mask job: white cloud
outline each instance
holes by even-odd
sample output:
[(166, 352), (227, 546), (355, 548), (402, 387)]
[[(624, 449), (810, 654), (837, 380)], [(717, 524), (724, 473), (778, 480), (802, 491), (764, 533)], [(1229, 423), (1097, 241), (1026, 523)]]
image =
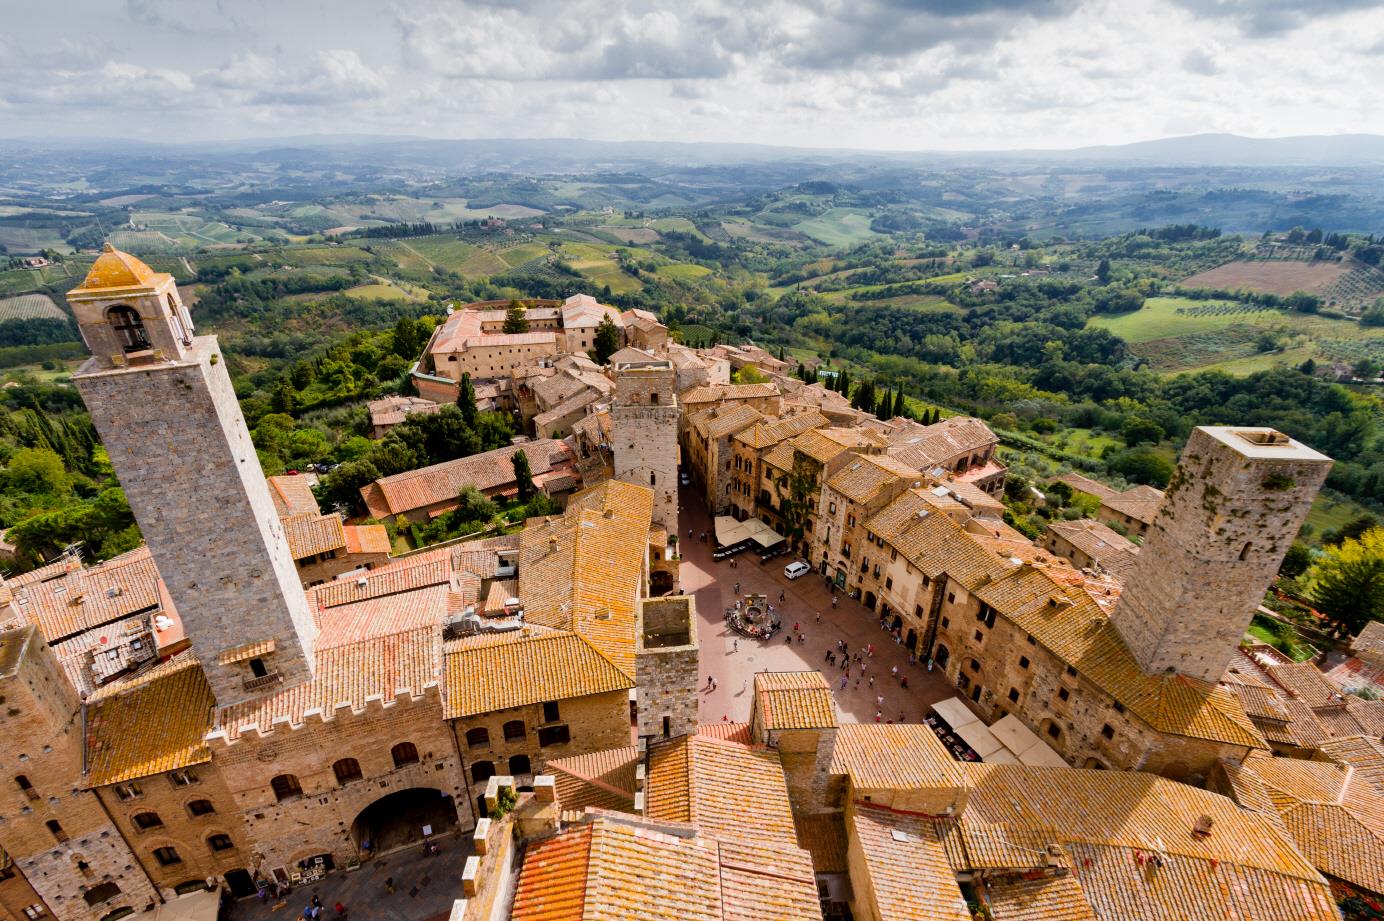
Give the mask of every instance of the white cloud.
[[(263, 0), (62, 0), (50, 17), (20, 16), (0, 39), (0, 135), (160, 133), (183, 138), (343, 132), (425, 133), (443, 136), (544, 136), (725, 141), (918, 149), (1049, 146), (1123, 142), (1179, 131), (1225, 130), (1261, 134), (1384, 131), (1384, 92), (1376, 79), (1381, 0), (1323, 0), (1320, 6), (1286, 0), (602, 0), (400, 0), (385, 9), (374, 0), (291, 3)], [(73, 24), (58, 40), (47, 25), (53, 16)], [(160, 119), (128, 118), (153, 110)]]

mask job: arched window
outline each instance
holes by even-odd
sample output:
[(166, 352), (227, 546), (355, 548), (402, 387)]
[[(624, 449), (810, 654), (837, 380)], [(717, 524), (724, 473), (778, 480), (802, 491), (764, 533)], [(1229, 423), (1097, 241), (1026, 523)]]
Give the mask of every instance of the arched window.
[(478, 783), (483, 783), (495, 774), (495, 768), (493, 763), (489, 761), (477, 761), (472, 764), (471, 769), (471, 774), (473, 782)]
[(526, 730), (525, 723), (521, 720), (513, 720), (505, 723), (503, 727), (503, 733), (505, 741), (512, 741), (521, 740), (526, 737)]
[(153, 852), (155, 858), (161, 866), (172, 866), (181, 863), (182, 859), (175, 848), (171, 846), (156, 848)]
[(116, 305), (107, 312), (107, 318), (125, 352), (145, 350), (151, 348), (143, 321), (137, 311), (125, 305)]
[(227, 834), (214, 834), (207, 837), (206, 842), (210, 850), (214, 852), (229, 850), (235, 848), (232, 840)]
[(467, 731), (466, 738), (468, 748), (474, 748), (485, 747), (489, 745), (489, 739), (488, 730), (483, 727), (477, 727)]
[(394, 746), (391, 750), (391, 754), (396, 768), (418, 763), (419, 759), (418, 753), (415, 745), (410, 742), (402, 742)]
[(262, 659), (258, 658), (253, 658), (249, 660), (249, 667), (253, 677), (258, 678), (268, 676), (268, 669)]
[(274, 777), (271, 781), (271, 786), (278, 802), (296, 798), (302, 796), (302, 789), (296, 776), (289, 774), (282, 774)]
[(83, 899), (88, 905), (93, 907), (118, 895), (121, 891), (114, 882), (104, 882), (86, 890), (83, 894)]
[(148, 811), (135, 814), (131, 819), (137, 828), (144, 830), (160, 827), (164, 824), (160, 816), (156, 812)]
[(337, 761), (332, 765), (338, 783), (342, 785), (361, 779), (363, 775), (357, 759), (345, 758)]
[(1247, 541), (1243, 546), (1239, 554), (1239, 560), (1243, 561), (1247, 559), (1252, 547), (1252, 542)]
[(509, 773), (512, 775), (531, 774), (531, 762), (529, 756), (521, 754), (509, 757)]
[(49, 820), (45, 823), (47, 828), (53, 836), (59, 843), (68, 840), (68, 836), (63, 829), (60, 823), (56, 820)]
[(204, 799), (197, 799), (187, 803), (187, 810), (193, 817), (197, 817), (215, 813), (215, 808), (211, 801)]

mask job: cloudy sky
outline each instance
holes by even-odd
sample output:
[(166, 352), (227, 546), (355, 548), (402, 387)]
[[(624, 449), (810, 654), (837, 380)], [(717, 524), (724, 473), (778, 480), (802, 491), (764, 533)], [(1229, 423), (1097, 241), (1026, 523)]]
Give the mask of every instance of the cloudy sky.
[(760, 0), (329, 0), (0, 0), (0, 137), (128, 136), (182, 140), (352, 133), (471, 137), (581, 137), (614, 140), (700, 140), (891, 149), (986, 149), (1077, 146), (1212, 131), (1261, 136), (1384, 131), (1384, 0)]

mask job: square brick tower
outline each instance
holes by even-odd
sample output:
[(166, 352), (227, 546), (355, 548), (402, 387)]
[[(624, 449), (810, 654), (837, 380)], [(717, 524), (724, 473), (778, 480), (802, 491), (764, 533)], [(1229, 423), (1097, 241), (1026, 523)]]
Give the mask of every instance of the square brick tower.
[(1270, 428), (1199, 427), (1192, 432), (1156, 517), (1127, 580), (1112, 620), (1144, 671), (1149, 674), (1173, 671), (1208, 682), (1218, 682), (1333, 463), (1329, 458)]
[(73, 376), (118, 474), (141, 529), (220, 705), (232, 705), (308, 680), (312, 676), (315, 628), (285, 537), (215, 337), (196, 337), (171, 275), (153, 272), (146, 264), (107, 245), (83, 283), (66, 295), (92, 357)]
[(615, 391), (611, 409), (614, 474), (616, 480), (649, 487), (654, 493), (653, 522), (675, 536), (678, 531), (678, 453), (677, 433), (678, 413), (674, 368), (669, 360), (620, 362), (614, 367)]

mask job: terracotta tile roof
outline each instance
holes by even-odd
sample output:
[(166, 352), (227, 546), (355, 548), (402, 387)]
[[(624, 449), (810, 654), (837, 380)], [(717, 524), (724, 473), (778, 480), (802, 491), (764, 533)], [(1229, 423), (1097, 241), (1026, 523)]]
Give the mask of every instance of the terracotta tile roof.
[(924, 471), (939, 465), (947, 466), (956, 459), (985, 449), (998, 443), (998, 439), (983, 421), (972, 417), (957, 416), (945, 419), (928, 426), (910, 424), (890, 436), (888, 453), (912, 467)]
[(574, 921), (585, 917), (585, 897), (591, 861), (591, 843), (595, 828), (588, 825), (569, 832), (531, 843), (526, 850), (510, 914), (511, 921)]
[(282, 475), (266, 477), (267, 484), (278, 515), (282, 518), (295, 515), (317, 515), (321, 512), (308, 478), (300, 475)]
[(748, 405), (735, 404), (728, 406), (717, 406), (698, 414), (692, 418), (692, 426), (701, 437), (708, 439), (717, 439), (732, 435), (758, 422), (764, 418), (760, 412)]
[(1375, 621), (1371, 620), (1351, 641), (1351, 649), (1358, 655), (1371, 655), (1378, 658), (1384, 658), (1384, 621)]
[(409, 396), (389, 396), (384, 398), (368, 402), (367, 406), (372, 426), (377, 427), (397, 425), (413, 414), (429, 414), (439, 411), (445, 405), (417, 397)]
[(1080, 883), (1073, 875), (1027, 881), (1019, 879), (998, 880), (987, 885), (987, 898), (994, 921), (1099, 921), (1099, 917), (1087, 901)]
[(975, 595), (1035, 638), (1042, 645), (1157, 731), (1253, 748), (1264, 748), (1264, 742), (1233, 693), (1226, 689), (1177, 674), (1150, 675), (1143, 672), (1105, 611), (1083, 590), (1063, 588), (1046, 568), (1022, 567), (973, 590)]
[(319, 609), (314, 612), (314, 619), (320, 630), (316, 643), (318, 649), (356, 643), (383, 634), (395, 634), (427, 628), (439, 631), (448, 613), (449, 584), (438, 583), (407, 591)]
[(864, 431), (857, 429), (825, 428), (827, 429), (813, 429), (795, 437), (789, 442), (795, 450), (820, 463), (826, 464), (852, 448), (873, 443), (873, 439)]
[[(965, 763), (964, 770), (969, 797), (957, 823), (964, 852), (964, 869), (1042, 867), (1047, 846), (1056, 842), (1069, 852), (1067, 862), (1092, 896), (1080, 863), (1070, 852), (1075, 845), (1137, 849), (1206, 862), (1215, 861), (1318, 884), (1317, 872), (1272, 823), (1217, 794), (1144, 773)], [(1202, 838), (1192, 833), (1200, 816), (1213, 818), (1213, 833)], [(1131, 861), (1128, 872), (1138, 872)]]
[(837, 727), (838, 723), (835, 704), (830, 687), (819, 671), (800, 671), (796, 672), (759, 672), (754, 675), (754, 702), (763, 728), (771, 730)]
[(770, 383), (748, 384), (712, 385), (693, 388), (679, 395), (678, 400), (680, 404), (685, 405), (704, 403), (712, 403), (728, 400), (763, 398), (778, 396), (779, 392), (777, 385)]
[(627, 921), (633, 917), (653, 921), (804, 921), (821, 917), (810, 863), (802, 852), (755, 849), (692, 834), (689, 829), (594, 813), (573, 829), (529, 845), (517, 884), (511, 917), (512, 921)]
[(970, 921), (971, 917), (946, 856), (933, 820), (900, 813), (863, 803), (855, 803), (851, 824), (852, 837), (859, 847), (869, 884), (867, 892), (856, 891), (856, 898), (870, 898), (872, 914), (881, 921), (920, 921), (924, 918), (940, 921)]
[(617, 327), (623, 327), (623, 319), (621, 313), (613, 307), (601, 303), (589, 295), (578, 294), (568, 297), (563, 303), (560, 309), (564, 328), (569, 328), (598, 325), (608, 316)]
[(237, 738), (244, 727), (253, 726), (266, 733), (277, 719), (287, 720), (291, 725), (301, 725), (307, 711), (317, 709), (329, 717), (340, 704), (358, 712), (364, 709), (367, 697), (376, 697), (386, 703), (394, 701), (402, 688), (417, 697), (440, 682), (441, 634), (434, 626), (399, 633), (373, 636), (366, 640), (340, 645), (322, 645), (331, 639), (325, 628), (318, 640), (315, 677), (310, 681), (259, 700), (222, 708), (218, 715), (217, 724), (231, 740)]
[(813, 868), (816, 873), (847, 873), (847, 839), (842, 815), (837, 813), (811, 815), (795, 813), (794, 818), (798, 846), (809, 853), (812, 859)]
[(839, 726), (830, 769), (831, 773), (848, 775), (857, 790), (907, 790), (919, 788), (961, 788), (962, 770), (930, 728), (922, 724), (848, 724)]
[(554, 777), (558, 803), (562, 810), (579, 810), (592, 807), (621, 811), (632, 811), (636, 780), (636, 768), (639, 762), (639, 750), (634, 745), (548, 761), (544, 770)]
[(700, 724), (696, 734), (726, 741), (738, 742), (747, 745), (753, 744), (748, 723), (722, 722)]
[[(645, 795), (646, 816), (652, 819), (695, 823), (700, 833), (730, 841), (797, 848), (797, 838), (783, 769), (776, 752), (700, 735), (688, 735), (653, 744), (650, 749)], [(747, 810), (747, 791), (754, 791), (748, 796), (754, 807)]]
[(1149, 486), (1139, 485), (1120, 493), (1113, 497), (1102, 499), (1102, 507), (1110, 509), (1146, 524), (1151, 524), (1165, 496), (1162, 491)]
[(626, 690), (633, 686), (631, 679), (608, 661), (585, 638), (571, 633), (529, 629), (509, 633), (485, 634), (448, 643), (445, 650), (445, 718), (453, 719), (543, 702)]
[(791, 441), (784, 441), (776, 445), (763, 455), (762, 459), (765, 465), (772, 467), (780, 471), (786, 472), (792, 469), (794, 457), (794, 450)]
[(1255, 752), (1242, 765), (1226, 765), (1235, 795), (1247, 806), (1263, 809), (1263, 797), (1257, 791), (1246, 793), (1252, 786), (1245, 774), (1261, 785), (1273, 809), (1306, 857), (1323, 873), (1346, 881), (1374, 893), (1384, 893), (1384, 793), (1346, 765), (1279, 758)]
[(385, 525), (344, 525), (345, 547), (347, 554), (389, 554), (392, 548)]
[(162, 606), (161, 581), (148, 547), (141, 547), (91, 567), (75, 567), (69, 571), (61, 563), (54, 568), (45, 567), (47, 578), (33, 581), (10, 580), (16, 607), (25, 620), (36, 625), (47, 641), (52, 644), (92, 628), (119, 620), (141, 611), (154, 611)]
[(522, 449), (529, 460), (532, 473), (537, 476), (570, 459), (570, 451), (562, 441), (550, 439), (538, 439), (378, 479), (362, 492), (373, 516), (380, 517), (399, 514), (454, 500), (462, 487), (470, 485), (482, 491), (492, 491), (514, 482), (514, 475), (511, 457)]
[(317, 512), (296, 515), (281, 519), (291, 554), (296, 561), (334, 550), (342, 550), (347, 546), (341, 518), (335, 514), (323, 515)]
[(85, 782), (94, 787), (152, 775), (210, 761), (211, 755), (204, 738), (213, 725), (214, 697), (198, 661), (186, 652), (134, 678), (97, 690), (88, 700), (87, 748), (90, 770)]
[(819, 412), (813, 411), (774, 419), (767, 418), (733, 435), (734, 439), (752, 449), (761, 450), (809, 430), (830, 425), (830, 420)]
[(947, 515), (937, 511), (920, 490), (908, 490), (866, 523), (867, 530), (883, 539), (923, 573), (933, 578), (944, 572), (964, 585), (971, 587), (998, 578), (1013, 568), (1012, 564), (984, 546), (976, 536), (971, 534)]
[(1126, 575), (1131, 568), (1138, 549), (1136, 545), (1101, 522), (1090, 519), (1078, 519), (1073, 521), (1054, 521), (1048, 524), (1048, 530), (1069, 543), (1102, 567), (1116, 575)]
[(1053, 478), (1050, 482), (1062, 482), (1076, 491), (1102, 499), (1111, 498), (1118, 495), (1118, 490), (1076, 473), (1068, 473)]
[(1362, 780), (1373, 784), (1384, 794), (1384, 745), (1378, 738), (1361, 736), (1329, 740), (1320, 744), (1321, 756), (1341, 764), (1349, 765)]
[(328, 582), (308, 590), (309, 601), (322, 608), (326, 608), (414, 590), (428, 586), (448, 583), (451, 578), (451, 568), (447, 559), (422, 559), (408, 557), (360, 576)]
[(903, 481), (917, 485), (923, 476), (919, 471), (888, 455), (861, 455), (859, 459), (851, 461), (828, 480), (828, 484), (839, 493), (854, 502), (861, 504), (871, 503), (885, 488)]
[(652, 513), (653, 492), (646, 487), (611, 480), (573, 496), (562, 516), (527, 525), (521, 534), (519, 565), (520, 595), (529, 622), (579, 632), (628, 676), (634, 673), (634, 625)]
[(1328, 707), (1344, 707), (1343, 695), (1323, 677), (1318, 669), (1310, 663), (1293, 663), (1272, 666), (1267, 669), (1269, 676), (1286, 691), (1314, 709)]

